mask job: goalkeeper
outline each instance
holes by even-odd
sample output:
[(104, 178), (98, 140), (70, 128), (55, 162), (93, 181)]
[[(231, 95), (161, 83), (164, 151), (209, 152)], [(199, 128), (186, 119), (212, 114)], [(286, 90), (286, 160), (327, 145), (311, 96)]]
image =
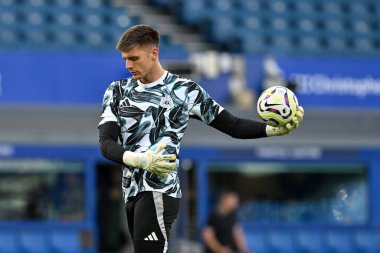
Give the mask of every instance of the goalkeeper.
[(131, 73), (132, 77), (113, 82), (109, 86), (104, 95), (101, 117), (99, 125), (99, 140), (102, 153), (106, 158), (123, 165), (123, 183), (122, 187), (128, 223), (128, 227), (132, 237), (135, 253), (158, 253), (167, 252), (169, 235), (171, 227), (178, 214), (181, 195), (180, 183), (178, 173), (178, 158), (181, 142), (190, 118), (200, 120), (212, 127), (235, 138), (250, 139), (288, 134), (298, 127), (303, 118), (303, 109), (299, 107), (296, 116), (285, 127), (271, 127), (264, 123), (236, 117), (230, 113), (211, 98), (205, 90), (195, 82), (178, 76), (169, 72), (162, 67), (159, 60), (159, 32), (146, 25), (137, 25), (126, 31), (121, 37), (116, 47), (124, 60), (127, 70)]

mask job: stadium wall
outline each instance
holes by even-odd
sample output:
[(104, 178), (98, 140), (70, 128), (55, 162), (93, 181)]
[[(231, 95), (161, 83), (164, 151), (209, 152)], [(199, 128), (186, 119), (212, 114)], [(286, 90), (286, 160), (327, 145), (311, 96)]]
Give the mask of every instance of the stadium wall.
[[(21, 52), (2, 52), (0, 56), (0, 103), (65, 105), (69, 104), (86, 105), (97, 105), (101, 102), (104, 91), (111, 81), (123, 78), (128, 75), (123, 62), (118, 53), (60, 52)], [(351, 59), (337, 58), (297, 58), (281, 57), (276, 60), (281, 72), (284, 81), (291, 81), (296, 83), (296, 93), (299, 99), (305, 107), (326, 108), (330, 107), (339, 108), (378, 108), (380, 104), (380, 73), (376, 70), (380, 69), (380, 60), (373, 58), (355, 58)], [(246, 56), (246, 76), (248, 87), (258, 94), (262, 91), (265, 77), (264, 57)], [(197, 79), (217, 101), (224, 104), (230, 102), (230, 92), (228, 87), (229, 73), (220, 75), (215, 78), (206, 78), (201, 76)], [(189, 61), (188, 55), (181, 53), (163, 55), (163, 62), (175, 59), (182, 61)]]
[[(322, 163), (365, 164), (368, 170), (366, 174), (369, 192), (368, 208), (369, 212), (368, 220), (359, 224), (329, 223), (323, 222), (317, 223), (299, 222), (242, 222), (248, 237), (259, 231), (268, 235), (274, 231), (284, 231), (295, 234), (300, 231), (318, 231), (323, 234), (333, 231), (344, 231), (353, 235), (357, 230), (380, 230), (380, 187), (377, 181), (380, 176), (380, 148), (333, 148), (278, 146), (259, 147), (240, 149), (236, 148), (200, 147), (183, 147), (181, 155), (182, 161), (191, 161), (196, 165), (197, 191), (197, 223), (199, 228), (203, 225), (212, 206), (209, 197), (214, 195), (210, 187), (210, 164), (214, 163), (231, 164), (243, 161), (257, 163), (273, 162), (278, 163), (310, 163), (317, 164)], [(65, 221), (29, 220), (0, 221), (0, 237), (11, 238), (17, 243), (32, 234), (37, 234), (42, 241), (35, 246), (46, 250), (38, 252), (50, 252), (58, 247), (62, 247), (63, 243), (61, 239), (73, 244), (78, 252), (98, 252), (97, 245), (96, 199), (96, 173), (94, 169), (97, 163), (107, 162), (101, 155), (97, 147), (88, 147), (68, 146), (60, 147), (42, 146), (0, 145), (0, 159), (2, 163), (6, 162), (49, 161), (82, 162), (85, 166), (85, 219), (72, 222)], [(60, 235), (58, 243), (54, 241), (54, 234)], [(21, 165), (17, 173), (23, 173)], [(24, 244), (28, 244), (27, 240)]]

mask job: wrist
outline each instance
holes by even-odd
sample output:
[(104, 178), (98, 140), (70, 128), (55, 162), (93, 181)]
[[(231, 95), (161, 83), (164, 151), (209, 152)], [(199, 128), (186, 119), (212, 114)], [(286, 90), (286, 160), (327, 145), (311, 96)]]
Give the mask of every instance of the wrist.
[(123, 155), (123, 163), (129, 166), (141, 168), (143, 167), (142, 162), (142, 155), (141, 153), (137, 153), (130, 151), (125, 151)]
[(269, 125), (266, 125), (266, 130), (265, 128), (266, 134), (268, 137), (277, 136), (278, 134), (278, 132), (276, 128)]

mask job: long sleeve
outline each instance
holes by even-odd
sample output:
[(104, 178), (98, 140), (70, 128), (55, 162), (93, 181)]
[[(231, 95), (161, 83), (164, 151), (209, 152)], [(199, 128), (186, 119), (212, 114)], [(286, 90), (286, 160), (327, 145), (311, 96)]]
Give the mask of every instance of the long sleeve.
[(114, 122), (107, 122), (103, 124), (102, 124), (98, 127), (99, 133), (99, 143), (101, 151), (104, 157), (120, 164), (124, 164), (123, 161), (123, 155), (126, 150), (119, 144), (117, 143), (120, 133), (120, 127)]
[(225, 110), (221, 111), (209, 125), (218, 130), (229, 135), (234, 138), (243, 139), (253, 139), (258, 138), (267, 137), (266, 130), (266, 123), (258, 122), (253, 120), (240, 118), (233, 115), (224, 109)]

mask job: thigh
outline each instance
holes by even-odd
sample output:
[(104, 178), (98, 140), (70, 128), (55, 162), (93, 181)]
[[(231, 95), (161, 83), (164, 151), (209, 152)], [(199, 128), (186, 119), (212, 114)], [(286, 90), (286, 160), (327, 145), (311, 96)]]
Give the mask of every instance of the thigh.
[(130, 200), (131, 201), (127, 201), (125, 205), (125, 208), (127, 220), (128, 229), (131, 236), (133, 239), (134, 229), (134, 201)]
[[(161, 194), (164, 208), (163, 213), (163, 217), (165, 229), (167, 235), (167, 239), (169, 239), (169, 235), (170, 233), (171, 227), (177, 217), (179, 211), (180, 203), (180, 199), (178, 198), (171, 197), (167, 195), (163, 194)], [(159, 196), (156, 197), (159, 198)]]
[(138, 197), (134, 207), (134, 232), (132, 236), (134, 243), (135, 253), (146, 253), (144, 252), (159, 253), (166, 252), (168, 243), (168, 238), (171, 226), (177, 216), (179, 208), (179, 199), (176, 199), (157, 192), (144, 192)]

